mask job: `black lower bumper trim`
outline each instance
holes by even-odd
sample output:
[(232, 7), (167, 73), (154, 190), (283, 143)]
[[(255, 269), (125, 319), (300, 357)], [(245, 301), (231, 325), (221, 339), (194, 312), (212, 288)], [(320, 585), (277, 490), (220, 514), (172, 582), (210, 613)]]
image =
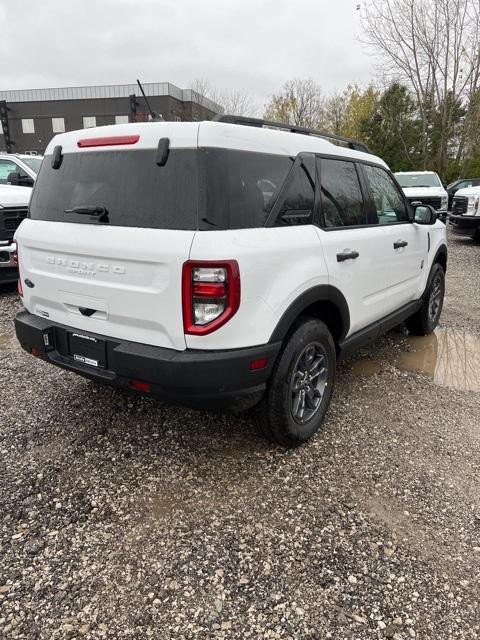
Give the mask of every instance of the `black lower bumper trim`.
[(449, 226), (453, 234), (458, 235), (469, 236), (473, 236), (480, 228), (480, 216), (468, 216), (454, 215), (450, 214), (449, 219)]
[[(112, 338), (89, 332), (80, 332), (105, 343), (106, 361), (104, 368), (89, 365), (74, 359), (69, 348), (70, 337), (75, 328), (65, 326), (23, 311), (17, 314), (15, 321), (16, 334), (21, 346), (27, 351), (36, 350), (44, 360), (93, 380), (120, 387), (131, 389), (131, 380), (149, 383), (151, 387), (149, 394), (170, 403), (199, 408), (233, 410), (243, 410), (256, 404), (263, 394), (276, 357), (280, 349), (281, 341), (251, 348), (217, 351), (191, 350), (180, 351)], [(268, 362), (265, 368), (251, 371), (250, 361), (267, 357)]]

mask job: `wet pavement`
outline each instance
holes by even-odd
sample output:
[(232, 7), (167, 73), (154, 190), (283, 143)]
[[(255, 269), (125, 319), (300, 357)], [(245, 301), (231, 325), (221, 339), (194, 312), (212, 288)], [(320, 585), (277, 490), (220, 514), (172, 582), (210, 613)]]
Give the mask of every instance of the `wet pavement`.
[[(435, 332), (428, 336), (405, 336), (406, 349), (391, 359), (391, 364), (402, 371), (420, 373), (430, 377), (433, 383), (442, 386), (467, 391), (480, 391), (480, 336), (466, 331), (444, 328), (437, 328)], [(369, 358), (355, 360), (351, 363), (350, 370), (353, 375), (360, 376), (372, 376), (378, 374), (381, 368), (380, 362)]]

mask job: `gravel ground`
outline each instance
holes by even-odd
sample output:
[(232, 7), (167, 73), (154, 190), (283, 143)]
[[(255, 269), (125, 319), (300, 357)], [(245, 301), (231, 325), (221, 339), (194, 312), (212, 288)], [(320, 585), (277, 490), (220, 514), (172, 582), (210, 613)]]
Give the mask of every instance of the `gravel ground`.
[[(336, 392), (322, 432), (305, 447), (287, 452), (256, 437), (248, 418), (233, 418), (163, 406), (155, 401), (99, 386), (27, 356), (9, 337), (18, 300), (12, 291), (0, 295), (1, 412), (0, 430), (0, 637), (38, 639), (108, 638), (161, 639), (205, 638), (378, 639), (477, 639), (480, 635), (480, 446), (479, 393), (459, 391), (435, 385), (429, 376), (399, 371), (395, 366), (396, 355), (410, 348), (404, 331), (395, 331), (340, 366)], [(480, 246), (452, 238), (443, 326), (478, 333), (480, 312)], [(375, 362), (369, 375), (360, 375), (364, 359)]]

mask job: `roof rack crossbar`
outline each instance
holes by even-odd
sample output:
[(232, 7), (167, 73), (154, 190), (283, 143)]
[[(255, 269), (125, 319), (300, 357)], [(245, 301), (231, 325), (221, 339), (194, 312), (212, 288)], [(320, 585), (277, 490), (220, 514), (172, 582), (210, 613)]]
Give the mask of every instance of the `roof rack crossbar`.
[(294, 125), (290, 125), (256, 118), (220, 114), (213, 117), (212, 121), (262, 128), (269, 128), (282, 130), (294, 133), (323, 138), (327, 140), (332, 140), (344, 143), (348, 148), (359, 151), (370, 153), (368, 147), (363, 143), (350, 138), (328, 133), (318, 130)]

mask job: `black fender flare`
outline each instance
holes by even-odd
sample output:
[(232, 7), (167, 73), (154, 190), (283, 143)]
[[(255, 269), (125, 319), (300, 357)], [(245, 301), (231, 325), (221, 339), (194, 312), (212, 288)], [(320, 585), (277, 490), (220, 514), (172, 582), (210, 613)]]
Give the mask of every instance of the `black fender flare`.
[(295, 321), (307, 308), (316, 303), (327, 302), (332, 304), (338, 309), (342, 322), (342, 331), (339, 340), (344, 339), (348, 332), (350, 327), (350, 314), (348, 304), (344, 296), (338, 289), (331, 285), (318, 285), (307, 290), (298, 296), (290, 305), (283, 314), (276, 326), (271, 336), (270, 342), (283, 341), (290, 328)]
[(446, 272), (446, 267), (448, 260), (448, 250), (446, 245), (445, 244), (441, 244), (437, 250), (433, 260), (432, 263), (432, 267), (437, 262), (439, 262), (438, 257), (441, 255), (443, 255), (445, 259), (445, 270)]

